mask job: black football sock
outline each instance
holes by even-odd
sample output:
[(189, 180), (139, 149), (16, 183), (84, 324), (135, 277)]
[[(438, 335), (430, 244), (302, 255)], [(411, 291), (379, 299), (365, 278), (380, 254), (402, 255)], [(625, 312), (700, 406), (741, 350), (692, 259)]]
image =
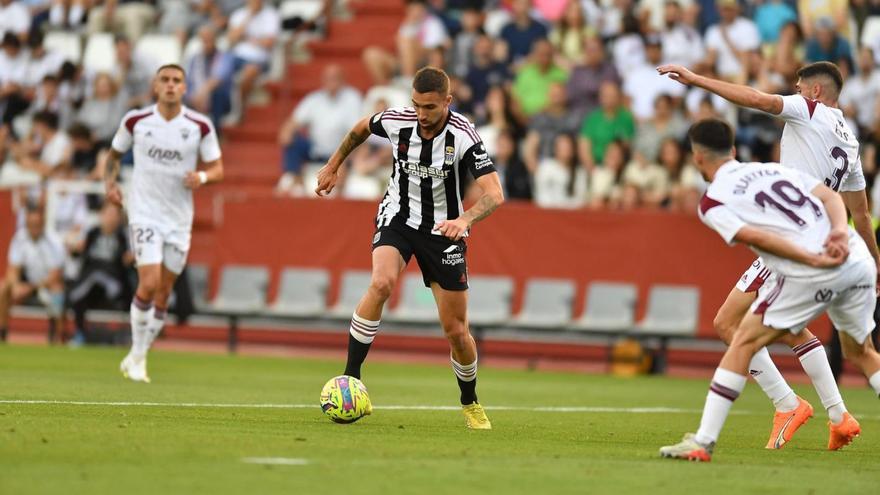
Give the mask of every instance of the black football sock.
[(348, 354), (346, 366), (344, 374), (350, 376), (360, 379), (361, 375), (361, 367), (366, 358), (372, 344), (363, 344), (350, 334), (349, 336), (348, 349)]

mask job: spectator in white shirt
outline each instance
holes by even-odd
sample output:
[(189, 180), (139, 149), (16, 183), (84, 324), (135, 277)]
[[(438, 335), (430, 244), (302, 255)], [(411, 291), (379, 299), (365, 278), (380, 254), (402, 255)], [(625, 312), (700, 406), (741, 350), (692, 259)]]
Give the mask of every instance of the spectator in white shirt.
[(684, 11), (680, 3), (676, 0), (668, 0), (665, 5), (665, 23), (661, 34), (663, 53), (663, 63), (677, 64), (692, 67), (701, 62), (705, 57), (705, 50), (702, 38), (699, 32), (684, 21)]
[(26, 40), (31, 26), (31, 16), (29, 11), (23, 2), (12, 0), (0, 0), (0, 38), (7, 33), (13, 33), (23, 42)]
[(58, 128), (58, 115), (51, 112), (40, 112), (34, 115), (31, 131), (31, 135), (20, 143), (13, 145), (12, 151), (16, 161), (22, 169), (33, 171), (43, 178), (61, 173), (68, 168), (73, 152), (72, 142), (65, 132)]
[(281, 19), (277, 10), (270, 4), (261, 0), (247, 0), (246, 5), (233, 12), (229, 20), (227, 36), (233, 57), (233, 68), (235, 73), (241, 72), (239, 87), (240, 100), (244, 106), (258, 77), (269, 70), (271, 53), (281, 29)]
[(722, 79), (734, 82), (745, 83), (747, 76), (747, 60), (750, 53), (760, 49), (761, 38), (757, 27), (754, 22), (744, 17), (739, 16), (740, 8), (737, 0), (716, 0), (721, 20), (706, 31), (705, 42), (707, 50), (706, 64), (713, 67)]
[(13, 305), (23, 303), (36, 296), (37, 300), (47, 308), (51, 321), (50, 340), (60, 327), (60, 318), (63, 306), (63, 291), (62, 268), (65, 256), (62, 244), (46, 235), (44, 225), (43, 213), (38, 209), (31, 209), (26, 213), (25, 227), (17, 231), (11, 242), (8, 253), (8, 262), (6, 275), (0, 284), (0, 340), (6, 340), (10, 310)]
[[(14, 118), (26, 111), (30, 103), (23, 92), (26, 79), (27, 69), (27, 53), (23, 50), (21, 41), (13, 32), (7, 32), (0, 43), (0, 141), (5, 141), (6, 136), (12, 133), (11, 124)], [(0, 149), (4, 145), (0, 143)]]
[(86, 14), (91, 7), (93, 2), (90, 0), (52, 0), (49, 10), (48, 22), (52, 29), (64, 29), (77, 30), (83, 26), (87, 18)]
[(279, 143), (283, 148), (283, 166), (284, 172), (278, 186), (278, 192), (299, 194), (303, 192), (302, 169), (307, 162), (326, 162), (351, 128), (361, 116), (362, 101), (359, 92), (346, 84), (342, 69), (336, 65), (329, 65), (324, 70), (322, 78), (322, 88), (307, 95), (297, 107), (279, 131)]
[(629, 103), (630, 108), (637, 121), (646, 121), (652, 119), (655, 113), (655, 103), (659, 95), (666, 94), (677, 100), (685, 94), (685, 87), (669, 78), (658, 74), (656, 68), (662, 61), (661, 39), (656, 35), (650, 35), (645, 38), (647, 62), (624, 77), (624, 84), (623, 89)]
[(100, 5), (95, 6), (90, 9), (88, 19), (88, 29), (89, 33), (108, 31), (122, 33), (129, 39), (135, 42), (154, 24), (156, 16), (155, 0), (104, 0), (102, 1)]
[(846, 79), (839, 98), (840, 105), (847, 117), (854, 118), (858, 124), (860, 135), (868, 136), (876, 129), (877, 119), (877, 104), (880, 93), (880, 72), (875, 70), (873, 51), (868, 47), (863, 47), (859, 52), (858, 61), (859, 71), (857, 75), (853, 75)]

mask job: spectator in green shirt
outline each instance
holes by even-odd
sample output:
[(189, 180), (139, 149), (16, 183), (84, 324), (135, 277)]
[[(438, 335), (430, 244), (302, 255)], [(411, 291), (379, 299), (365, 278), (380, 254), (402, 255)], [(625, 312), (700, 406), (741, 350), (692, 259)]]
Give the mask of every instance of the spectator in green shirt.
[(523, 113), (529, 118), (544, 109), (548, 102), (548, 94), (551, 84), (556, 83), (566, 84), (568, 77), (566, 71), (553, 63), (553, 49), (551, 44), (546, 40), (541, 39), (534, 42), (528, 63), (523, 66), (515, 79), (513, 89), (513, 95)]
[(635, 125), (632, 113), (622, 105), (620, 89), (615, 82), (609, 81), (602, 84), (599, 95), (600, 107), (592, 112), (584, 119), (581, 129), (579, 142), (581, 158), (589, 170), (597, 164), (602, 164), (606, 148), (611, 141), (620, 140), (629, 143), (635, 135)]

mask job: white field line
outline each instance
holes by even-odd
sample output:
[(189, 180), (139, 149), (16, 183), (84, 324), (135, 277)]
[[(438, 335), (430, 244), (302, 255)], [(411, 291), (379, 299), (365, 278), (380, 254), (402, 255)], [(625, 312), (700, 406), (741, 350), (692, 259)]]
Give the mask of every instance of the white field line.
[(270, 457), (246, 457), (241, 459), (241, 462), (248, 464), (271, 465), (297, 466), (301, 466), (309, 464), (308, 459), (298, 458)]

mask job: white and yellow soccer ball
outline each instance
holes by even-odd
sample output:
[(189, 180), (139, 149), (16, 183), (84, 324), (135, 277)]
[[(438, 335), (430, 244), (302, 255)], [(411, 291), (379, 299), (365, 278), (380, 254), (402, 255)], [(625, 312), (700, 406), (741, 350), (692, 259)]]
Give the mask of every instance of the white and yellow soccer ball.
[(343, 424), (352, 423), (371, 413), (372, 407), (367, 389), (360, 380), (352, 376), (342, 375), (330, 379), (324, 386), (321, 393), (320, 401), (321, 409), (332, 421)]

